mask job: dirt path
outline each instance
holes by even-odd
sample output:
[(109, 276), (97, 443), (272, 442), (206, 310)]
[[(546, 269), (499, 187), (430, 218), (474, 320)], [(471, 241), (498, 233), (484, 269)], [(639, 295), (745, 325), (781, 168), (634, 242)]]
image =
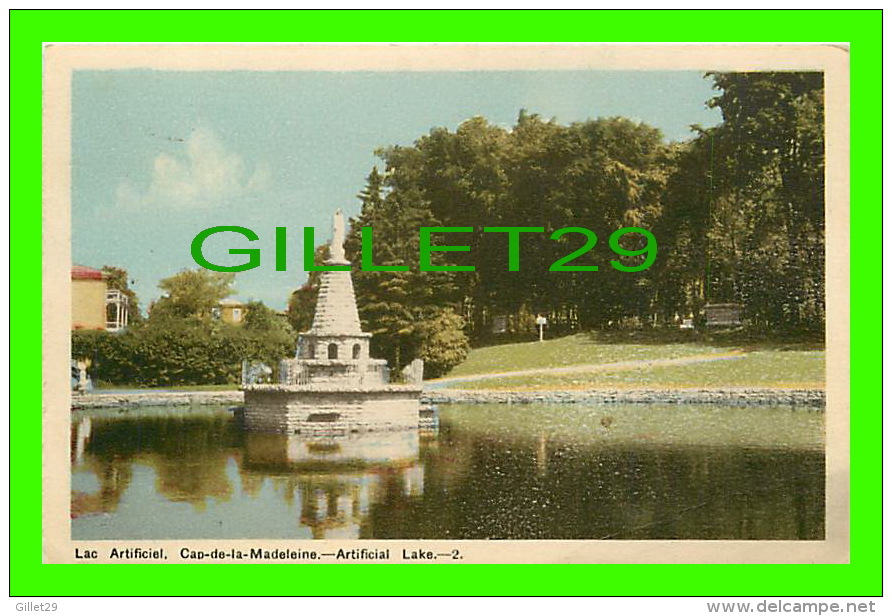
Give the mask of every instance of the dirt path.
[(549, 368), (540, 368), (494, 373), (489, 373), (437, 379), (425, 381), (423, 385), (435, 388), (451, 384), (512, 377), (547, 374), (590, 373), (631, 370), (643, 367), (647, 368), (741, 359), (747, 356), (743, 351), (731, 351), (726, 353), (704, 354), (675, 358), (644, 360), (637, 360), (596, 364), (581, 364)]

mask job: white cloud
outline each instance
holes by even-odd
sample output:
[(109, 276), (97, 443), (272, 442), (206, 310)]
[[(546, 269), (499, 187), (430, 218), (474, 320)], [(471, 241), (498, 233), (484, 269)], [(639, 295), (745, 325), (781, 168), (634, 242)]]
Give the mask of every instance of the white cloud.
[(151, 179), (146, 190), (140, 190), (128, 179), (119, 183), (116, 196), (118, 204), (122, 206), (145, 206), (150, 205), (162, 208), (210, 208), (245, 194), (259, 192), (268, 186), (271, 174), (269, 164), (260, 163), (250, 172), (241, 156), (228, 150), (211, 129), (200, 128), (194, 130), (184, 142), (185, 150), (182, 155), (177, 156), (166, 153), (159, 154), (154, 160)]

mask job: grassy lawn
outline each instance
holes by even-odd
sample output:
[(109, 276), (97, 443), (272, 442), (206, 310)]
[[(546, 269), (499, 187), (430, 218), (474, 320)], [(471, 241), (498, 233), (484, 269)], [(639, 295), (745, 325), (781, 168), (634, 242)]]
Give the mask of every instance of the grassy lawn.
[(683, 343), (651, 344), (612, 342), (605, 344), (587, 333), (549, 340), (487, 347), (472, 350), (466, 361), (459, 365), (448, 374), (446, 378), (453, 377), (539, 368), (549, 368), (576, 365), (608, 363), (627, 361), (676, 358), (724, 352), (728, 350), (699, 343)]
[(751, 353), (738, 358), (673, 366), (642, 367), (631, 369), (532, 375), (455, 383), (448, 386), (461, 389), (526, 389), (633, 388), (678, 388), (765, 387), (820, 388), (824, 383), (824, 351), (765, 351)]
[[(446, 378), (542, 368), (579, 366), (581, 370), (484, 379), (451, 383), (448, 387), (460, 389), (507, 389), (670, 388), (772, 387), (822, 388), (825, 380), (825, 351), (813, 345), (797, 344), (779, 345), (763, 344), (748, 347), (712, 346), (699, 342), (643, 343), (599, 342), (590, 335), (581, 334), (548, 341), (506, 345), (473, 350), (466, 361), (451, 372)], [(673, 365), (626, 365), (622, 367), (582, 367), (587, 365), (667, 359), (692, 362)], [(721, 358), (701, 361), (710, 354)]]

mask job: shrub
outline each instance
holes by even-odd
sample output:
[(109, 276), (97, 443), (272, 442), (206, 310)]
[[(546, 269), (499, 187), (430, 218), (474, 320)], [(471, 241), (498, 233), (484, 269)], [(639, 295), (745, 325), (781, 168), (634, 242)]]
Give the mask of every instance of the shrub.
[(234, 384), (240, 381), (242, 360), (260, 360), (275, 368), (279, 360), (292, 355), (294, 351), (294, 339), (289, 334), (290, 328), (277, 327), (252, 329), (223, 324), (184, 319), (169, 319), (115, 333), (96, 331), (72, 331), (72, 358), (89, 358), (92, 362), (90, 373), (95, 383), (144, 387), (159, 387), (179, 385)]

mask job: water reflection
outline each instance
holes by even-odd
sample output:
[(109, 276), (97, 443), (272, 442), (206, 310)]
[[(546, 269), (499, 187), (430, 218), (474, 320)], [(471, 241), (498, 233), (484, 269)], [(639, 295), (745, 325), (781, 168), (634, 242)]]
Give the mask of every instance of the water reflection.
[(419, 433), (415, 431), (400, 431), (332, 436), (311, 436), (253, 433), (245, 434), (241, 473), (242, 481), (255, 486), (266, 477), (272, 478), (286, 502), (299, 504), (301, 525), (310, 529), (313, 538), (359, 538), (362, 524), (368, 515), (371, 503), (379, 501), (382, 493), (401, 482), (405, 494), (420, 494), (423, 490), (423, 470), (419, 463)]
[(313, 437), (243, 432), (228, 411), (103, 414), (76, 416), (72, 424), (72, 531), (74, 539), (163, 538), (421, 538), (820, 539), (824, 532), (823, 414), (819, 409), (611, 406), (608, 416), (603, 407), (485, 406), (443, 408), (439, 434), (412, 431)]

